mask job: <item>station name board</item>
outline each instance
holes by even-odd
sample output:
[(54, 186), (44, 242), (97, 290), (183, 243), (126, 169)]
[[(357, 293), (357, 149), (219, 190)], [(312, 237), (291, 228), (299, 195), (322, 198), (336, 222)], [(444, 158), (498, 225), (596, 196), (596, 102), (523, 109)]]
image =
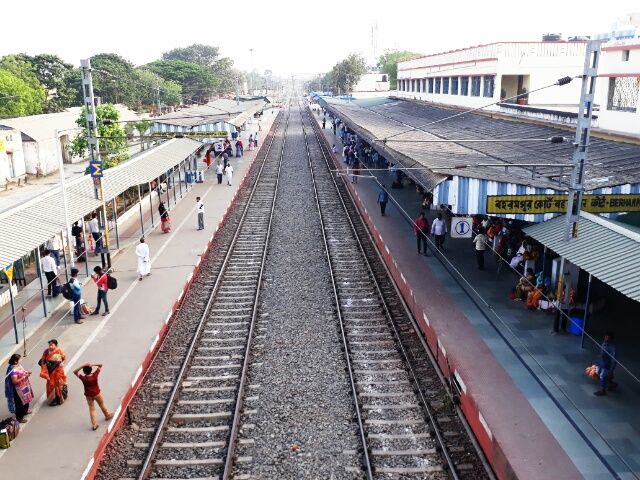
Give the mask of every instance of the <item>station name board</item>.
[(225, 138), (230, 136), (230, 133), (226, 131), (211, 131), (207, 132), (203, 131), (190, 131), (186, 132), (151, 132), (149, 136), (162, 137), (168, 137), (172, 138), (178, 135), (186, 137), (216, 138)]
[[(557, 195), (535, 194), (533, 195), (507, 195), (487, 196), (487, 214), (533, 214), (556, 213), (567, 213), (568, 195)], [(589, 194), (582, 197), (582, 210), (592, 213), (604, 213), (635, 212), (640, 211), (640, 194)]]

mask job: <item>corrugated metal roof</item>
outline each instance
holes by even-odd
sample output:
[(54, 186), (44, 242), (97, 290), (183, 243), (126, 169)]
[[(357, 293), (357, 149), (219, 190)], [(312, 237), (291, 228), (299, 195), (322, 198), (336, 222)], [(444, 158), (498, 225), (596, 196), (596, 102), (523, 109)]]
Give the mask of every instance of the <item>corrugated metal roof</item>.
[[(572, 133), (550, 126), (519, 121), (494, 118), (477, 114), (466, 114), (396, 136), (387, 146), (414, 159), (421, 164), (444, 174), (527, 185), (535, 187), (558, 189), (556, 185), (538, 176), (535, 180), (529, 168), (511, 168), (506, 173), (502, 167), (472, 167), (480, 163), (500, 163), (511, 164), (540, 162), (547, 164), (570, 163), (573, 150), (571, 143), (553, 144), (545, 142), (466, 143), (462, 142), (433, 144), (401, 142), (396, 140), (422, 140), (431, 138), (454, 139), (475, 139), (548, 138), (554, 136), (574, 137)], [(416, 127), (454, 115), (459, 111), (397, 99), (378, 105), (364, 107), (324, 97), (329, 106), (367, 130), (370, 138), (384, 138), (407, 130), (407, 125)], [(599, 139), (591, 137), (588, 160), (585, 172), (585, 186), (587, 190), (640, 182), (640, 146), (632, 144)], [(557, 168), (536, 167), (538, 175), (559, 173)], [(453, 168), (462, 164), (472, 166), (464, 169)]]
[(564, 215), (524, 229), (525, 233), (605, 283), (614, 288), (633, 300), (640, 301), (640, 233), (630, 229), (625, 225), (585, 212), (581, 212), (578, 238), (568, 242), (564, 240), (566, 221)]
[(205, 124), (225, 122), (235, 125), (241, 125), (256, 112), (268, 105), (266, 99), (262, 98), (261, 99), (240, 101), (225, 99), (220, 99), (210, 102), (206, 105), (194, 106), (153, 118), (152, 122), (185, 127), (192, 127)]
[[(0, 124), (20, 131), (35, 141), (40, 142), (44, 140), (53, 139), (55, 130), (64, 131), (71, 130), (79, 128), (76, 122), (81, 112), (81, 107), (73, 107), (62, 112), (56, 113), (35, 115), (4, 119), (0, 119)], [(123, 105), (117, 104), (115, 106), (119, 113), (121, 121), (134, 121), (140, 119), (135, 113)]]
[[(43, 243), (54, 235), (64, 230), (64, 216), (61, 190), (54, 189), (38, 196), (27, 202), (12, 209), (0, 213), (0, 265), (6, 265), (18, 259)], [(110, 200), (130, 187), (145, 183), (156, 178), (161, 174), (166, 172), (189, 156), (202, 146), (200, 142), (187, 138), (169, 140), (155, 148), (144, 152), (133, 159), (104, 172), (103, 182), (106, 200)], [(66, 183), (70, 219), (74, 221), (81, 218), (100, 206), (101, 202), (95, 199), (92, 179), (87, 175)]]

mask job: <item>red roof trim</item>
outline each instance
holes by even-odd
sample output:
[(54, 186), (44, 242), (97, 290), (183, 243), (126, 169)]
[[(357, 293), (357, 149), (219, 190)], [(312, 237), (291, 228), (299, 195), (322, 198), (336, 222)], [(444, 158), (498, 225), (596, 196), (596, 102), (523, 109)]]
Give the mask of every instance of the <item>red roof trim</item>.
[(605, 51), (614, 51), (633, 50), (640, 49), (640, 44), (633, 44), (629, 45), (615, 45), (607, 47), (603, 47), (602, 50)]
[[(453, 62), (444, 63), (440, 64), (425, 66), (411, 68), (403, 69), (398, 69), (398, 71), (408, 71), (413, 70), (417, 68), (432, 68), (446, 66), (461, 64), (467, 63), (474, 64), (479, 62), (496, 61), (499, 59), (496, 57), (490, 57), (481, 59), (473, 60), (468, 60)], [(432, 73), (438, 73), (436, 72), (429, 72)]]

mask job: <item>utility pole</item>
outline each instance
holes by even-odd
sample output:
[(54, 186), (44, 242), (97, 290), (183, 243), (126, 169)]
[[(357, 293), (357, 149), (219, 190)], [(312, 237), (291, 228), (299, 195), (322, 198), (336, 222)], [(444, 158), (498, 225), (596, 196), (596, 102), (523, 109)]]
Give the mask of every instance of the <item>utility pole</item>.
[(157, 80), (156, 91), (157, 100), (158, 108), (158, 116), (162, 115), (161, 107), (160, 94), (160, 87), (159, 80)]
[[(82, 59), (81, 64), (83, 95), (86, 109), (87, 137), (91, 162), (98, 165), (100, 174), (103, 170), (103, 164), (100, 156), (94, 93), (93, 89), (90, 59)], [(107, 222), (106, 207), (104, 196), (104, 190), (101, 175), (99, 176), (94, 176), (94, 191), (96, 199), (102, 201), (102, 224), (104, 228), (103, 248), (101, 254), (103, 268), (105, 265), (105, 252), (106, 254), (106, 264), (110, 269), (111, 265), (111, 259), (109, 249), (109, 231)]]
[(574, 149), (572, 161), (573, 167), (569, 186), (566, 221), (565, 242), (578, 237), (580, 213), (584, 188), (583, 182), (584, 178), (584, 169), (587, 157), (592, 119), (596, 79), (601, 50), (601, 40), (589, 40), (586, 45), (586, 49), (579, 107), (574, 144)]
[(250, 91), (251, 89), (250, 95), (253, 95), (253, 48), (251, 48), (249, 49), (250, 53), (250, 69), (251, 67), (250, 74)]

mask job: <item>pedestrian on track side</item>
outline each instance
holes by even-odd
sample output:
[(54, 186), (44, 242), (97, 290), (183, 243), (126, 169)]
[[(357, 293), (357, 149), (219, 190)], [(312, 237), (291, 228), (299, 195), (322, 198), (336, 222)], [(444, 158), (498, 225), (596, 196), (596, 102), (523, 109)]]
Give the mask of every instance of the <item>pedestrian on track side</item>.
[(196, 206), (197, 218), (198, 226), (197, 230), (202, 230), (205, 228), (204, 225), (204, 205), (202, 201), (201, 202), (201, 197), (196, 197)]
[(216, 167), (217, 182), (218, 184), (222, 184), (223, 173), (224, 169), (223, 165), (222, 165), (219, 160)]
[(140, 241), (135, 250), (137, 258), (137, 272), (139, 276), (139, 281), (143, 280), (143, 276), (148, 276), (151, 274), (150, 269), (151, 267), (149, 245), (145, 243), (145, 238), (141, 236)]
[(414, 221), (414, 231), (417, 240), (417, 244), (418, 254), (421, 254), (423, 249), (425, 256), (428, 256), (427, 249), (427, 236), (429, 233), (429, 225), (428, 221), (425, 216), (425, 212), (423, 210), (419, 215)]
[(475, 248), (478, 270), (484, 270), (485, 262), (484, 256), (487, 246), (488, 238), (485, 233), (485, 227), (480, 227), (476, 236), (473, 241)]
[(91, 364), (87, 363), (73, 370), (74, 375), (82, 381), (84, 388), (84, 393), (88, 405), (90, 418), (93, 430), (97, 430), (99, 426), (96, 419), (95, 403), (97, 403), (107, 421), (113, 418), (113, 415), (106, 406), (98, 383), (98, 377), (103, 366), (102, 364)]
[(388, 194), (385, 188), (385, 184), (381, 184), (381, 189), (378, 195), (377, 199), (377, 203), (379, 203), (380, 204), (381, 216), (385, 216), (385, 213), (388, 200)]
[(104, 302), (105, 310), (103, 316), (109, 315), (109, 308), (107, 300), (108, 284), (108, 271), (104, 273), (100, 266), (95, 266), (93, 270), (94, 272), (91, 276), (93, 280), (96, 284), (98, 288), (97, 293), (97, 301), (95, 310), (90, 315), (98, 315), (101, 307), (101, 303)]
[(233, 168), (231, 164), (228, 164), (226, 168), (225, 169), (225, 173), (227, 181), (227, 185), (230, 186), (232, 185), (233, 173)]
[(431, 234), (434, 235), (435, 239), (436, 246), (439, 250), (444, 251), (443, 245), (447, 231), (447, 227), (446, 223), (442, 218), (442, 214), (438, 212), (437, 218), (433, 220), (431, 228)]

